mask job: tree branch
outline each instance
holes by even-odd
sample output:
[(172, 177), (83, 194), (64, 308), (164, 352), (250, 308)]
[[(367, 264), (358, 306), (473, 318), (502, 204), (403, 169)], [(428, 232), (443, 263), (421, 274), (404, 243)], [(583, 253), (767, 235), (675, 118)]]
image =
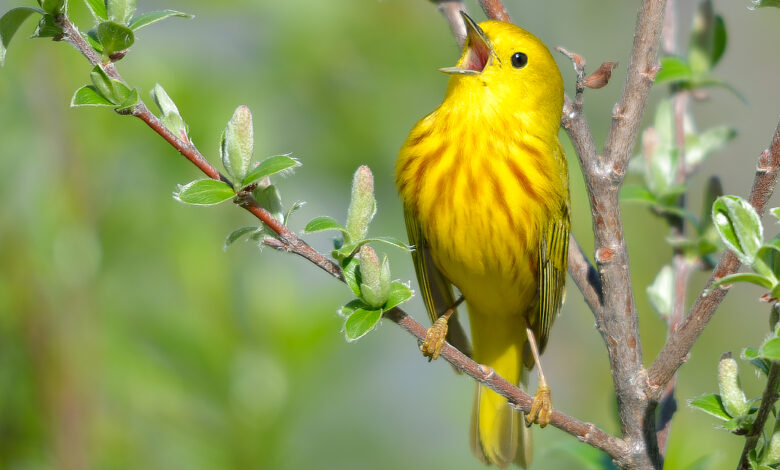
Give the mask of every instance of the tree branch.
[(749, 470), (752, 468), (749, 461), (750, 454), (756, 447), (761, 436), (768, 417), (779, 397), (778, 384), (780, 377), (780, 363), (771, 360), (771, 365), (768, 374), (767, 383), (763, 393), (760, 407), (756, 414), (755, 421), (751, 424), (752, 429), (746, 436), (746, 440), (737, 469), (738, 470)]
[[(672, 334), (648, 370), (648, 382), (652, 396), (658, 397), (666, 384), (686, 359), (693, 345), (714, 314), (729, 289), (721, 287), (708, 293), (707, 290), (713, 282), (738, 270), (741, 264), (735, 254), (727, 250), (721, 258), (709, 280), (677, 331)], [(751, 191), (749, 201), (760, 215), (764, 213), (768, 201), (776, 185), (780, 168), (780, 124), (779, 122), (769, 148), (762, 153), (758, 160), (755, 177)]]
[(501, 0), (480, 0), (480, 3), (485, 14), (491, 19), (505, 22), (510, 23), (512, 22), (507, 10)]
[(466, 26), (460, 14), (461, 11), (465, 12), (466, 8), (462, 0), (434, 0), (434, 2), (449, 24), (453, 34), (457, 41), (459, 47), (462, 48), (464, 44), (467, 34)]

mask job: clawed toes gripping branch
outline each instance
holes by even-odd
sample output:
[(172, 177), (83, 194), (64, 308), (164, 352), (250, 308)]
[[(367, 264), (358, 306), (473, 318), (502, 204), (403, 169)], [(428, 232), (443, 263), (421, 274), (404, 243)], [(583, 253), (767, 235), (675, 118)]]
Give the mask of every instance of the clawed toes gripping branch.
[[(644, 0), (640, 8), (622, 96), (614, 107), (607, 139), (599, 152), (584, 113), (584, 90), (607, 86), (616, 63), (606, 62), (588, 76), (584, 57), (562, 48), (557, 49), (572, 60), (576, 76), (574, 99), (566, 95), (561, 121), (576, 151), (589, 194), (595, 240), (593, 265), (573, 238), (569, 252), (569, 272), (593, 313), (608, 352), (619, 411), (620, 436), (612, 436), (595, 426), (554, 410), (550, 424), (607, 453), (621, 469), (661, 468), (674, 406), (674, 376), (732, 284), (742, 280), (765, 287), (773, 335), (757, 348), (749, 348), (742, 355), (768, 377), (763, 396), (749, 401), (739, 386), (737, 365), (732, 355), (724, 355), (718, 368), (720, 392), (695, 399), (690, 404), (719, 418), (727, 430), (746, 438), (739, 468), (773, 468), (780, 460), (780, 432), (762, 433), (777, 401), (780, 353), (777, 300), (780, 295), (780, 243), (777, 238), (765, 243), (760, 218), (776, 183), (780, 161), (780, 125), (768, 149), (761, 154), (748, 200), (722, 195), (716, 178), (707, 187), (704, 215), (697, 219), (685, 206), (686, 182), (707, 155), (723, 146), (735, 133), (726, 127), (697, 133), (691, 123), (690, 102), (702, 96), (706, 87), (729, 87), (711, 74), (726, 46), (725, 26), (708, 0), (701, 3), (686, 57), (675, 44), (676, 17), (673, 2)], [(138, 29), (169, 17), (188, 17), (184, 13), (168, 10), (135, 15), (135, 0), (86, 0), (97, 26), (83, 34), (68, 18), (66, 0), (38, 0), (38, 7), (17, 7), (0, 18), (0, 62), (4, 60), (9, 42), (27, 17), (39, 18), (34, 35), (68, 43), (82, 53), (92, 65), (88, 84), (75, 92), (71, 105), (108, 107), (120, 114), (138, 117), (208, 177), (178, 187), (174, 196), (184, 204), (213, 205), (230, 200), (260, 221), (259, 225), (238, 228), (227, 237), (226, 246), (246, 236), (261, 245), (297, 254), (346, 284), (356, 297), (341, 308), (347, 340), (356, 340), (373, 329), (382, 317), (391, 320), (422, 342), (427, 329), (397, 307), (413, 295), (407, 284), (392, 280), (388, 261), (373, 250), (379, 243), (409, 250), (402, 242), (386, 237), (368, 237), (368, 228), (376, 209), (371, 171), (361, 166), (354, 175), (351, 201), (344, 225), (331, 217), (319, 217), (307, 223), (305, 232), (334, 231), (339, 234), (330, 257), (315, 250), (286, 226), (301, 202), (285, 209), (272, 176), (290, 172), (301, 163), (287, 154), (253, 162), (253, 118), (247, 107), (238, 107), (224, 131), (219, 150), (224, 175), (201, 154), (190, 138), (188, 128), (172, 98), (158, 84), (151, 93), (160, 113), (150, 112), (137, 90), (123, 81), (115, 64), (128, 54)], [(664, 267), (648, 290), (653, 306), (669, 324), (668, 340), (649, 368), (645, 369), (632, 283), (619, 206), (621, 190), (623, 201), (643, 204), (669, 223), (674, 254), (671, 264)], [(531, 409), (532, 397), (445, 342), (439, 355), (479, 382), (508, 398), (511, 404), (527, 412)], [(653, 125), (642, 133), (641, 155), (631, 159), (651, 88), (657, 83), (669, 83), (670, 98), (658, 106)], [(712, 268), (721, 239), (727, 248), (714, 268), (710, 281), (685, 315), (685, 294), (692, 270)], [(461, 1), (435, 0), (461, 45), (466, 32), (459, 11), (466, 11)], [(510, 22), (506, 8), (500, 0), (480, 0), (487, 17)], [(642, 185), (622, 187), (627, 173), (636, 170), (643, 178)], [(777, 6), (777, 2), (754, 0), (754, 7)], [(664, 57), (658, 61), (663, 26)], [(742, 263), (754, 272), (736, 273)]]

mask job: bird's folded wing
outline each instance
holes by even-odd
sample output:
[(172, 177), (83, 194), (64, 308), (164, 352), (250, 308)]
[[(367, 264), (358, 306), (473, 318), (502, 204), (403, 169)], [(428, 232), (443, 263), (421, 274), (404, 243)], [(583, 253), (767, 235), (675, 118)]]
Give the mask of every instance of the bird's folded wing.
[(545, 229), (539, 249), (538, 260), (539, 290), (538, 297), (539, 301), (538, 316), (532, 324), (532, 328), (539, 345), (539, 353), (543, 351), (546, 345), (552, 325), (562, 305), (564, 298), (564, 287), (566, 272), (570, 226), (568, 210), (568, 204), (564, 204), (561, 210), (560, 217), (554, 217)]
[[(452, 285), (444, 276), (434, 264), (427, 241), (424, 236), (416, 219), (410, 211), (406, 210), (405, 217), (409, 243), (415, 247), (412, 255), (419, 286), (424, 303), (432, 323), (455, 303)], [(448, 323), (447, 341), (471, 358), (471, 346), (455, 312)]]

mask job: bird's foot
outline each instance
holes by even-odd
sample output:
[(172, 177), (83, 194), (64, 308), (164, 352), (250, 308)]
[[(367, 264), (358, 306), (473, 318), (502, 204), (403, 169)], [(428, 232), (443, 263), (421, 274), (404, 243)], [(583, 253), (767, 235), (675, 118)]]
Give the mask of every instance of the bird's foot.
[(448, 329), (448, 322), (449, 316), (445, 316), (443, 315), (437, 319), (431, 327), (427, 330), (425, 339), (420, 347), (420, 349), (425, 357), (427, 357), (431, 360), (436, 360), (439, 356), (442, 348), (444, 344)]
[(526, 416), (526, 422), (528, 426), (532, 425), (534, 422), (543, 428), (550, 423), (553, 410), (553, 407), (551, 397), (551, 392), (549, 386), (546, 384), (540, 384), (534, 397), (530, 411)]

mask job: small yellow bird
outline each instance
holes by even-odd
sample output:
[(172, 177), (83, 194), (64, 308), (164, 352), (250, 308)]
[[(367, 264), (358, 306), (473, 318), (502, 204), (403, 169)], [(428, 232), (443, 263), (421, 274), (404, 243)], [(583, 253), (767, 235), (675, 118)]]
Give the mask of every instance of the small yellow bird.
[[(426, 356), (436, 359), (445, 339), (468, 354), (466, 337), (456, 318), (449, 327), (446, 323), (464, 297), (469, 311), (474, 360), (490, 367), (512, 383), (521, 384), (524, 366), (531, 369), (536, 362), (539, 372), (539, 386), (527, 423), (548, 424), (552, 410), (551, 396), (537, 359), (547, 343), (550, 328), (563, 302), (570, 225), (567, 165), (558, 137), (563, 100), (563, 83), (559, 69), (547, 47), (535, 36), (512, 24), (492, 20), (477, 24), (464, 12), (467, 36), (462, 55), (456, 66), (439, 70), (452, 76), (442, 105), (415, 125), (402, 148), (396, 166), (396, 184), (403, 203), (410, 244), (415, 245), (414, 262), (423, 299), (434, 324), (421, 348)], [(513, 462), (525, 468), (531, 461), (532, 445), (522, 414), (508, 405), (507, 400), (484, 386), (477, 385), (471, 427), (472, 450), (483, 462), (504, 468)], [(452, 285), (457, 287), (463, 296), (455, 301)]]

